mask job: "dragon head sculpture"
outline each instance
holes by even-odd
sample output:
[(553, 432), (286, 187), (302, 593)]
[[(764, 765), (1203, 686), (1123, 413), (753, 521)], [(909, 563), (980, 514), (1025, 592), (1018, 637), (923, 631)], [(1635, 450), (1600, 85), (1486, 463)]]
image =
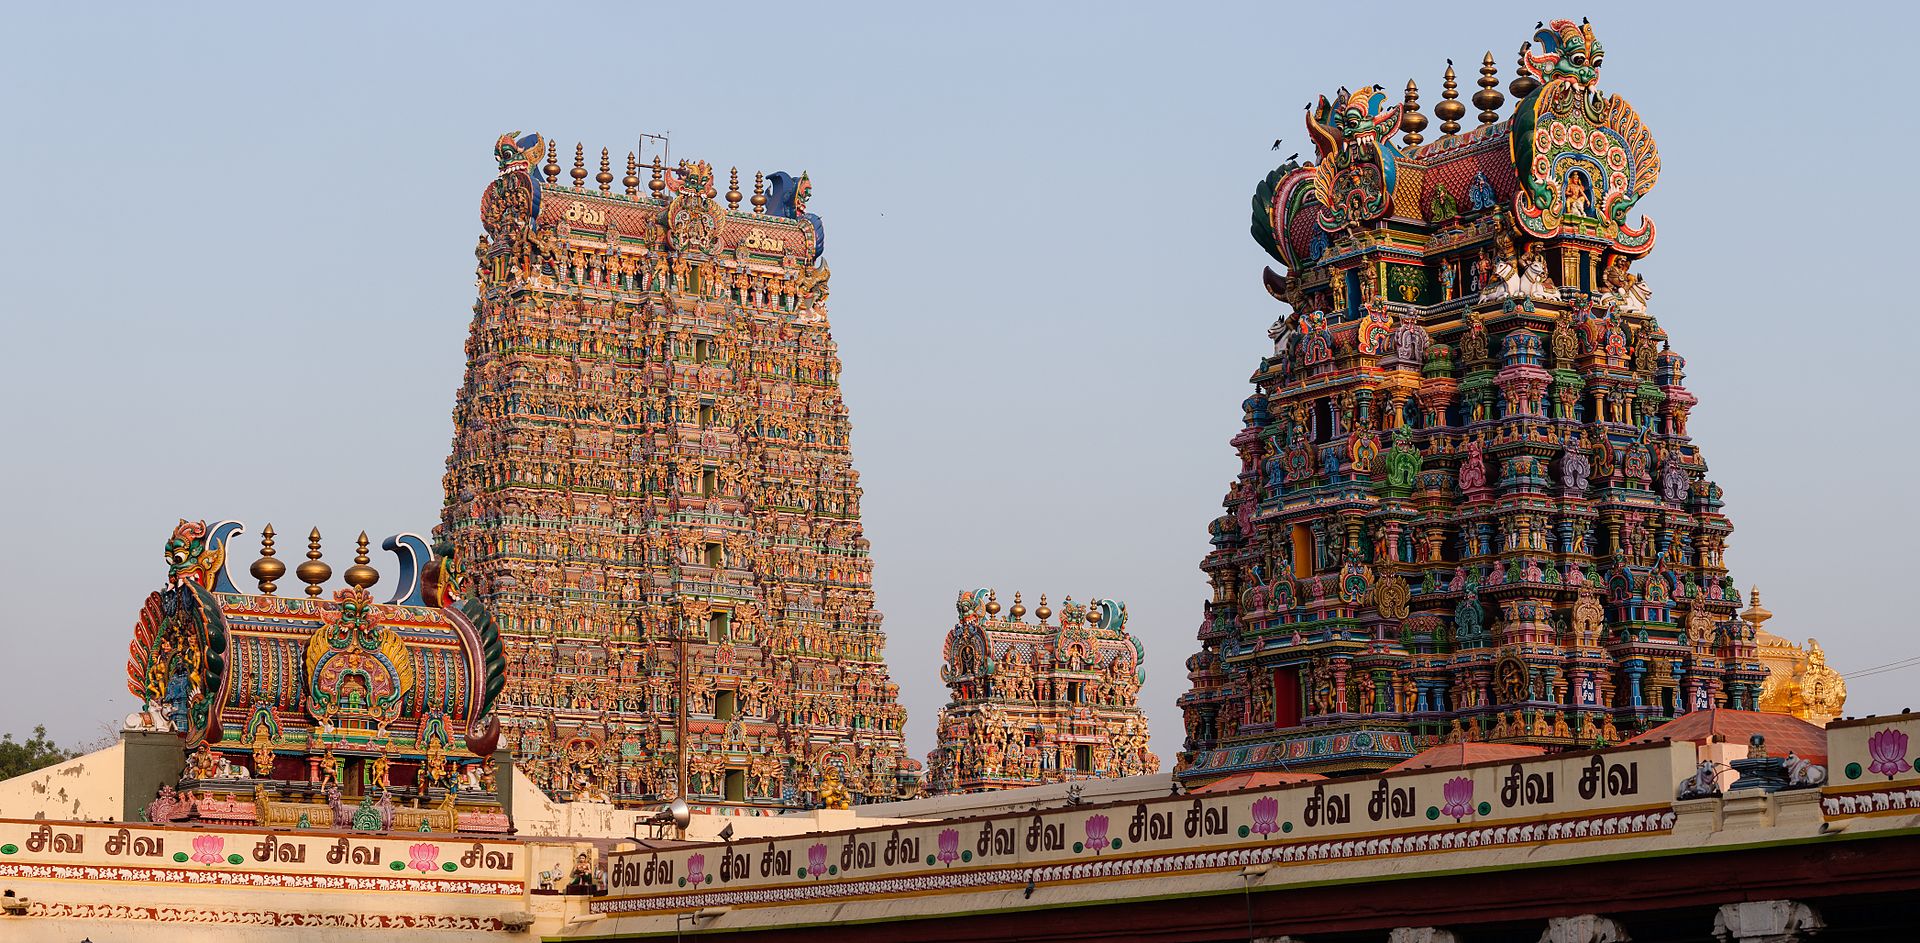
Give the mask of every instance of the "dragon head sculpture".
[(177, 586), (190, 582), (209, 588), (213, 586), (215, 576), (224, 561), (224, 549), (217, 547), (209, 550), (208, 529), (205, 521), (189, 521), (181, 519), (165, 545), (164, 555), (168, 565), (168, 586)]
[(496, 141), (495, 154), (499, 170), (503, 172), (514, 170), (526, 171), (542, 159), (545, 152), (545, 141), (538, 133), (521, 135), (517, 130), (504, 134)]
[(1378, 85), (1351, 92), (1342, 87), (1331, 104), (1323, 95), (1309, 111), (1307, 126), (1320, 158), (1313, 169), (1313, 194), (1325, 211), (1318, 223), (1328, 232), (1336, 232), (1348, 226), (1382, 218), (1390, 212), (1399, 152), (1391, 137), (1401, 122), (1402, 104), (1388, 105), (1384, 91)]
[(1584, 90), (1596, 84), (1604, 56), (1603, 46), (1595, 37), (1593, 29), (1584, 19), (1578, 24), (1562, 19), (1553, 21), (1536, 32), (1533, 42), (1540, 45), (1540, 53), (1531, 52), (1531, 43), (1523, 57), (1528, 67), (1542, 84), (1560, 80), (1571, 80)]

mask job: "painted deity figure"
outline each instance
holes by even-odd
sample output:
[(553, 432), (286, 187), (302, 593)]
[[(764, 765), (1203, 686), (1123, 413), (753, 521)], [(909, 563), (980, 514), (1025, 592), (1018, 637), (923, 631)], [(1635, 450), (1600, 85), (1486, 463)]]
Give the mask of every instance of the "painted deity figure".
[(1557, 298), (1557, 290), (1549, 275), (1539, 242), (1527, 245), (1516, 263), (1518, 284), (1516, 294), (1537, 301)]
[(1492, 208), (1497, 201), (1497, 197), (1493, 187), (1484, 172), (1476, 172), (1467, 194), (1471, 210), (1478, 211)]
[(1482, 446), (1478, 439), (1472, 439), (1467, 442), (1458, 477), (1459, 484), (1463, 491), (1476, 491), (1486, 488), (1486, 473)]
[(1623, 255), (1616, 254), (1609, 259), (1601, 278), (1603, 290), (1600, 299), (1622, 313), (1633, 314), (1645, 314), (1652, 290), (1646, 286), (1644, 277), (1628, 272), (1628, 259)]
[(1579, 171), (1573, 171), (1568, 174), (1563, 209), (1563, 214), (1592, 218), (1594, 214), (1590, 190), (1586, 175)]

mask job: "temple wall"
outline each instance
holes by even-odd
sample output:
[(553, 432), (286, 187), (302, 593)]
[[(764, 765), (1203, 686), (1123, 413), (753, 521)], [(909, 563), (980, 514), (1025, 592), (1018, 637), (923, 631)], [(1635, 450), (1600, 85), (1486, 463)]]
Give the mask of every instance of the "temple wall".
[(126, 791), (124, 787), (127, 750), (124, 742), (40, 770), (0, 782), (0, 818), (109, 821), (124, 820)]

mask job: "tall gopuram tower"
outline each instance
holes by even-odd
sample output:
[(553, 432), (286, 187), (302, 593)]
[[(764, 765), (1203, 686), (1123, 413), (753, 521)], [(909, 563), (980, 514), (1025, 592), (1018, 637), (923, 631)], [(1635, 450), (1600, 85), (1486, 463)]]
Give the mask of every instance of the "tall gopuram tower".
[(929, 761), (928, 790), (934, 794), (988, 791), (1081, 779), (1114, 778), (1158, 771), (1159, 759), (1148, 749), (1148, 723), (1136, 701), (1144, 678), (1144, 650), (1137, 636), (1127, 631), (1125, 605), (1115, 600), (1096, 600), (1083, 607), (1069, 597), (1063, 602), (1058, 625), (1050, 625), (1051, 611), (1043, 594), (1032, 623), (1018, 593), (1004, 617), (995, 591), (979, 589), (957, 597), (958, 622), (946, 637), (941, 675), (951, 694), (937, 722), (938, 743)]
[(736, 169), (721, 203), (707, 162), (653, 163), (644, 189), (631, 154), (618, 190), (604, 149), (592, 177), (578, 145), (568, 175), (538, 134), (498, 139), (499, 176), (483, 194), (478, 283), (440, 534), (453, 544), (503, 634), (509, 669), (498, 712), (521, 769), (556, 798), (650, 804), (682, 793), (696, 805), (739, 813), (809, 806), (824, 787), (862, 801), (913, 793), (919, 764), (903, 755), (903, 712), (884, 663), (880, 612), (874, 612), (868, 542), (861, 533), (858, 476), (850, 464), (848, 415), (838, 387), (840, 366), (828, 327), (822, 221), (807, 212), (808, 178), (757, 174), (745, 208)]
[(1430, 141), (1413, 82), (1401, 93), (1370, 84), (1320, 100), (1307, 113), (1317, 159), (1278, 167), (1255, 190), (1252, 235), (1287, 271), (1265, 273), (1266, 289), (1292, 309), (1275, 324), (1233, 445), (1242, 460), (1202, 565), (1212, 584), (1182, 705), (1187, 735), (1179, 774), (1193, 780), (1259, 767), (1331, 772), (1379, 769), (1440, 741), (1485, 740), (1569, 748), (1615, 742), (1684, 712), (1711, 708), (1756, 709), (1767, 674), (1722, 557), (1731, 528), (1686, 422), (1696, 397), (1683, 386), (1683, 361), (1647, 308), (1648, 288), (1629, 268), (1654, 246), (1653, 222), (1630, 217), (1661, 169), (1653, 139), (1630, 104), (1595, 88), (1604, 52), (1589, 25), (1556, 20), (1523, 45), (1507, 117), (1492, 54), (1481, 65), (1471, 125), (1451, 63), (1435, 110), (1440, 134)]

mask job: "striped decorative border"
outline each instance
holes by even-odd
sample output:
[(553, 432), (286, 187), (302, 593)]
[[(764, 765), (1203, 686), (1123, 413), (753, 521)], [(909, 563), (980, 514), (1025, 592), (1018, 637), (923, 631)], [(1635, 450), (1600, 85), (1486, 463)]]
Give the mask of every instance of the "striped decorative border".
[(337, 913), (331, 912), (289, 912), (165, 906), (135, 906), (108, 904), (50, 903), (35, 901), (28, 906), (27, 917), (97, 920), (134, 920), (181, 923), (275, 927), (311, 927), (365, 929), (441, 929), (474, 932), (503, 931), (507, 929), (498, 918), (455, 915)]
[(0, 877), (15, 877), (32, 879), (108, 881), (310, 889), (329, 889), (477, 895), (518, 895), (524, 892), (524, 882), (451, 879), (431, 880), (407, 877), (368, 877), (235, 871), (0, 862)]
[(1124, 879), (1270, 864), (1284, 865), (1483, 848), (1665, 832), (1673, 827), (1676, 815), (1670, 810), (1580, 818), (1520, 825), (1489, 825), (1365, 838), (1334, 839), (1258, 847), (1129, 858), (1106, 858), (1052, 865), (937, 873), (910, 877), (830, 882), (774, 888), (727, 890), (616, 900), (593, 900), (591, 912), (610, 914), (676, 911), (716, 906), (776, 905), (934, 891), (945, 892), (1019, 885), (1064, 883), (1090, 879)]

